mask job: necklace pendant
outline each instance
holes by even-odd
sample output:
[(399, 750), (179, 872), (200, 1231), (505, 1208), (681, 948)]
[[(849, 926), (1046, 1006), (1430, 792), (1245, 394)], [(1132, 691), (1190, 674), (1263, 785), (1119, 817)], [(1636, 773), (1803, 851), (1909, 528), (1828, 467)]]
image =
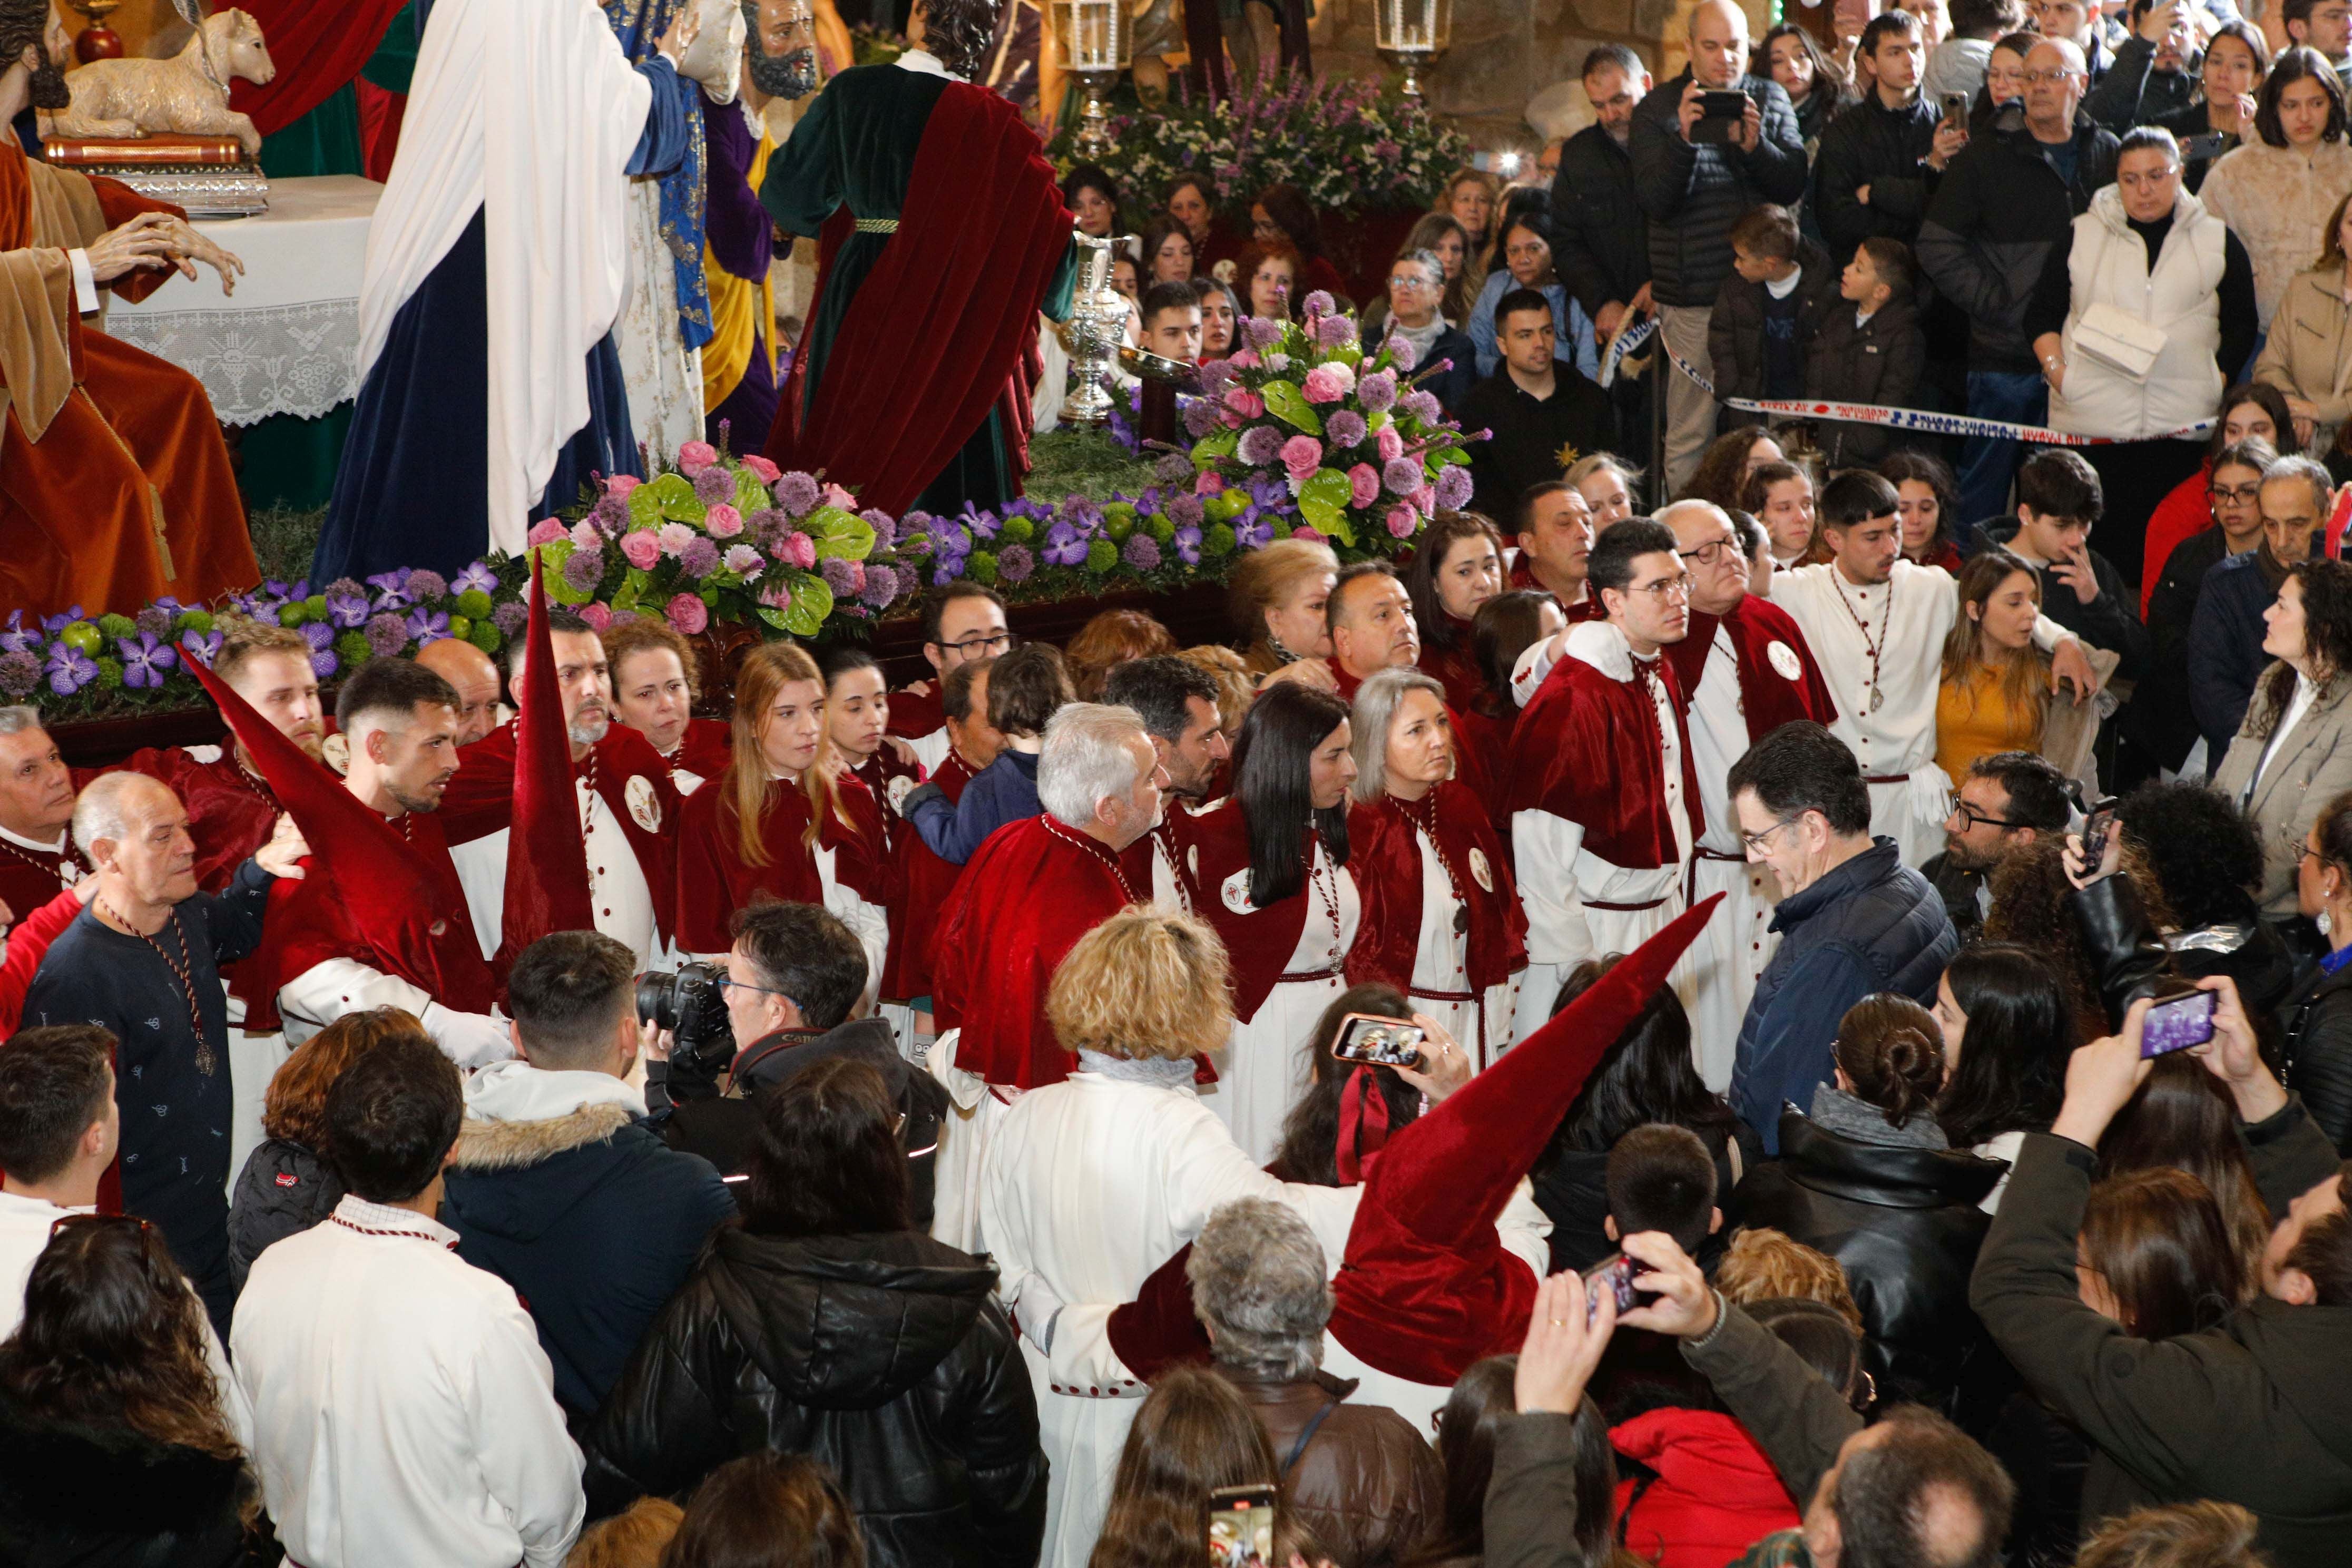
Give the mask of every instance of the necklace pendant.
[(1868, 706), (1869, 711), (1876, 712), (1883, 707), (1884, 698), (1883, 690), (1874, 688)]

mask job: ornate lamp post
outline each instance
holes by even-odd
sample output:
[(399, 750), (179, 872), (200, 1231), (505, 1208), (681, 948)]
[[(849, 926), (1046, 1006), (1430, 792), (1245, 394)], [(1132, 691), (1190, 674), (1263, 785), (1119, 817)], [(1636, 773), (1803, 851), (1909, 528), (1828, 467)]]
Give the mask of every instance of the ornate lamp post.
[(1416, 73), (1445, 52), (1450, 44), (1451, 0), (1375, 0), (1375, 48), (1394, 59), (1403, 71), (1402, 92), (1417, 99), (1423, 92)]
[(1113, 147), (1105, 97), (1114, 89), (1119, 73), (1129, 66), (1133, 39), (1125, 0), (1058, 0), (1058, 6), (1066, 20), (1068, 42), (1067, 68), (1079, 78), (1085, 96), (1076, 145), (1082, 156), (1099, 159)]

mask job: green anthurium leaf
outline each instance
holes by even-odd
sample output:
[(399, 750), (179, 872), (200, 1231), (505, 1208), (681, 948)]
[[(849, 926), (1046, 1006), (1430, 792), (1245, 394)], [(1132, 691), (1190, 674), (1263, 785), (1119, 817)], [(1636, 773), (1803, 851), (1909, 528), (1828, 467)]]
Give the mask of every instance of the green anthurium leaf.
[(1297, 384), (1276, 379), (1259, 389), (1269, 413), (1305, 434), (1320, 437), (1323, 430), (1322, 423)]
[(1201, 440), (1192, 449), (1192, 457), (1197, 471), (1206, 471), (1214, 468), (1220, 460), (1233, 456), (1237, 446), (1240, 432), (1229, 429), (1220, 429)]
[(655, 489), (655, 482), (639, 485), (630, 492), (627, 500), (628, 526), (633, 531), (657, 527), (663, 519), (661, 492)]
[(831, 588), (822, 576), (813, 574), (801, 574), (793, 580), (791, 605), (786, 614), (787, 629), (800, 637), (814, 637), (834, 611), (835, 600)]
[(753, 472), (747, 468), (739, 468), (734, 475), (736, 495), (734, 503), (739, 512), (747, 519), (755, 511), (772, 506), (772, 502), (770, 493)]
[(1331, 468), (1321, 468), (1304, 482), (1297, 498), (1299, 513), (1320, 532), (1332, 533), (1344, 518), (1344, 511), (1351, 498), (1351, 486), (1346, 474)]
[(803, 520), (801, 526), (812, 537), (818, 557), (862, 561), (872, 553), (877, 537), (873, 527), (859, 516), (836, 507), (822, 506)]
[(611, 609), (616, 614), (636, 608), (649, 581), (648, 574), (642, 569), (633, 567), (626, 573), (623, 584), (614, 595), (610, 604)]
[(758, 607), (757, 614), (764, 623), (781, 631), (791, 631), (792, 624), (785, 613), (763, 605)]

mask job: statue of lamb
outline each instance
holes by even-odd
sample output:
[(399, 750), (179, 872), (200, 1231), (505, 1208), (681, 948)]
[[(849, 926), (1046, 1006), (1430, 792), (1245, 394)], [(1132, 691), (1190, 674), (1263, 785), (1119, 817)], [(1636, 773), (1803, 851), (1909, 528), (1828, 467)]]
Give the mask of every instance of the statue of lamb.
[(177, 56), (168, 59), (135, 58), (101, 59), (80, 67), (67, 75), (73, 104), (49, 115), (44, 136), (107, 139), (141, 138), (153, 133), (237, 136), (249, 157), (257, 154), (261, 138), (249, 116), (229, 110), (227, 83), (234, 79), (267, 84), (276, 74), (257, 22), (241, 8), (212, 14)]

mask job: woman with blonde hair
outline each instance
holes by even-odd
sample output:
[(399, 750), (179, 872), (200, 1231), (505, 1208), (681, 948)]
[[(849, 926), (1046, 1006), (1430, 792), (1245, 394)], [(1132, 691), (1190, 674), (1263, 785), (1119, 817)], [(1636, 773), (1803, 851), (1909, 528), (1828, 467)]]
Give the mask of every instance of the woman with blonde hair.
[(1979, 757), (2007, 751), (2038, 752), (2042, 739), (2049, 679), (2048, 660), (2033, 646), (2032, 631), (2041, 605), (2040, 579), (2032, 567), (2010, 551), (1994, 546), (1967, 562), (1957, 585), (1961, 613), (1946, 639), (1938, 699), (1937, 765), (1956, 782), (1965, 778)]
[(1433, 214), (1448, 217), (1463, 229), (1472, 257), (1482, 257), (1494, 235), (1496, 222), (1503, 205), (1502, 183), (1492, 174), (1471, 166), (1457, 169), (1449, 178)]
[(1080, 1568), (1105, 1520), (1123, 1446), (1149, 1389), (1120, 1360), (1110, 1341), (1112, 1310), (1134, 1300), (1148, 1279), (1197, 1236), (1218, 1207), (1242, 1197), (1288, 1203), (1322, 1234), (1344, 1233), (1357, 1192), (1281, 1183), (1265, 1173), (1193, 1090), (1197, 1059), (1223, 1050), (1233, 1026), (1228, 957), (1215, 932), (1199, 918), (1136, 906), (1114, 915), (1079, 940), (1055, 972), (1046, 994), (1046, 1017), (1059, 1044), (1077, 1059), (1067, 1079), (1023, 1093), (1003, 1115), (982, 1156), (981, 1225), (1000, 1275), (1000, 1294), (1017, 1316), (1050, 1471), (1045, 1568)]
[(1227, 576), (1229, 615), (1246, 665), (1264, 686), (1265, 679), (1296, 668), (1295, 679), (1327, 690), (1336, 690), (1327, 614), (1328, 597), (1335, 585), (1339, 563), (1330, 547), (1317, 541), (1285, 539), (1238, 557)]
[(763, 896), (822, 905), (856, 931), (867, 953), (869, 998), (887, 955), (887, 855), (879, 805), (865, 784), (849, 776), (827, 732), (824, 678), (814, 659), (795, 643), (779, 640), (752, 650), (737, 677), (729, 765), (719, 777), (688, 798), (678, 827), (678, 946), (688, 952), (722, 955), (730, 950), (729, 921), (734, 912)]

